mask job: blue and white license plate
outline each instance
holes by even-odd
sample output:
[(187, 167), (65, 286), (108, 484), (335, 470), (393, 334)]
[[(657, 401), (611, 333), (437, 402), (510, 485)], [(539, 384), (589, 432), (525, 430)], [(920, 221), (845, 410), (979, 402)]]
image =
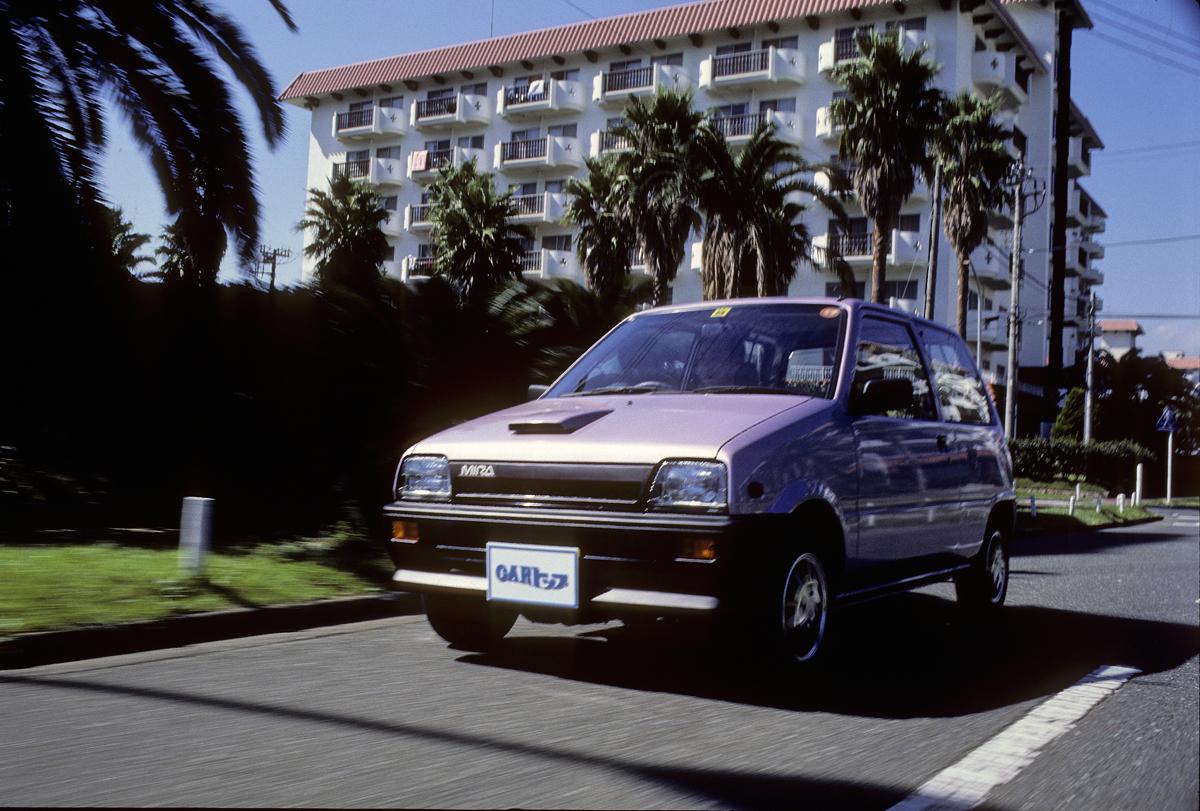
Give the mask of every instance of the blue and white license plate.
[(579, 550), (575, 548), (493, 542), (488, 542), (486, 546), (487, 584), (487, 600), (571, 608), (578, 608), (579, 600), (578, 578), (579, 566)]

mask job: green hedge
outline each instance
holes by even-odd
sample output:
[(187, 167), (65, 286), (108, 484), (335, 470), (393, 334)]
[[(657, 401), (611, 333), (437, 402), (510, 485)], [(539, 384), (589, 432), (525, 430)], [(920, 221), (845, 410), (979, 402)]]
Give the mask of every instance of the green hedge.
[(1083, 443), (1072, 441), (1034, 438), (1011, 440), (1009, 446), (1014, 465), (1014, 475), (1040, 481), (1052, 481), (1058, 479), (1082, 479), (1106, 488), (1110, 494), (1131, 491), (1135, 483), (1137, 464), (1152, 461), (1155, 457), (1153, 453), (1140, 444), (1129, 440)]

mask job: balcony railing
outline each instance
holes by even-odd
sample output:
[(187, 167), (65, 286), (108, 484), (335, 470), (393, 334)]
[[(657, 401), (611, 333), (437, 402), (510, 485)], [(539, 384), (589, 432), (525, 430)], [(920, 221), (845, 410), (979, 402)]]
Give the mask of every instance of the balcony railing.
[(433, 207), (432, 203), (422, 203), (411, 205), (411, 221), (414, 223), (425, 223), (430, 221), (430, 213)]
[(435, 269), (436, 265), (436, 256), (417, 256), (413, 258), (410, 270), (410, 275), (424, 276), (431, 275)]
[(728, 116), (717, 116), (712, 118), (711, 122), (715, 129), (721, 133), (726, 138), (751, 136), (761, 126), (765, 125), (767, 121), (767, 112), (759, 112)]
[(536, 139), (502, 142), (501, 157), (502, 161), (512, 161), (547, 157), (547, 138), (541, 137)]
[(522, 272), (540, 272), (542, 269), (542, 252), (538, 250), (525, 252), (521, 257), (519, 263)]
[(370, 160), (367, 159), (333, 163), (333, 177), (336, 178), (346, 177), (350, 179), (364, 179), (368, 177), (370, 173)]
[(549, 84), (540, 82), (540, 88), (536, 88), (532, 85), (511, 86), (505, 89), (505, 104), (514, 105), (545, 101), (549, 95)]
[(769, 64), (770, 53), (769, 48), (757, 51), (746, 52), (714, 57), (713, 62), (713, 77), (722, 77), (767, 71)]
[(828, 247), (829, 251), (843, 257), (871, 255), (872, 251), (872, 233), (854, 233), (848, 234), (843, 233), (829, 235)]
[(443, 167), (451, 164), (453, 160), (454, 151), (452, 147), (447, 149), (431, 150), (428, 153), (427, 165), (429, 170), (436, 171)]
[(859, 50), (856, 38), (840, 38), (835, 40), (834, 47), (834, 55), (835, 61), (839, 62), (851, 60), (859, 58), (861, 54)]
[(416, 101), (416, 116), (417, 120), (448, 115), (453, 115), (457, 113), (458, 96), (453, 96), (441, 98), (421, 100)]
[(337, 114), (336, 119), (336, 127), (339, 132), (344, 130), (363, 127), (369, 127), (373, 125), (374, 117), (374, 108), (367, 108), (359, 110)]
[(545, 209), (545, 194), (536, 193), (535, 194), (517, 195), (511, 198), (513, 203), (516, 216), (537, 215), (544, 213)]
[(604, 93), (625, 91), (638, 88), (649, 87), (652, 83), (654, 66), (636, 68), (608, 73), (603, 75), (603, 89)]
[(628, 137), (623, 136), (614, 131), (608, 130), (603, 130), (600, 136), (600, 146), (601, 152), (618, 151), (626, 150), (631, 148), (631, 143)]

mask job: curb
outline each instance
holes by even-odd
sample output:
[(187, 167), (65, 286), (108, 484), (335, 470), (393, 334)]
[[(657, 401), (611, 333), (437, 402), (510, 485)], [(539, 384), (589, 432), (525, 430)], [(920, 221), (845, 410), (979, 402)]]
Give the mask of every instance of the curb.
[(1049, 534), (1081, 534), (1116, 528), (1123, 528), (1137, 526), (1162, 521), (1164, 516), (1157, 515), (1149, 517), (1122, 522), (1090, 526), (1085, 525), (1077, 528), (1059, 528), (1028, 526), (1017, 530), (1016, 536), (1026, 537)]
[(267, 634), (297, 631), (316, 627), (422, 613), (420, 596), (408, 593), (385, 593), (379, 595), (339, 598), (302, 603), (189, 614), (160, 619), (56, 631), (30, 633), (0, 640), (0, 670), (5, 670), (177, 647), (207, 642)]

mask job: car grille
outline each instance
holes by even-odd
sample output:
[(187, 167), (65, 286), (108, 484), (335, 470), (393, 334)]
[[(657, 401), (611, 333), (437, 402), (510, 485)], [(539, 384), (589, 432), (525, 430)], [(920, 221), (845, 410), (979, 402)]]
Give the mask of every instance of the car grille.
[(452, 498), (455, 503), (604, 510), (627, 510), (640, 507), (652, 468), (648, 465), (568, 464), (554, 463), (513, 463), (454, 461), (451, 465)]

